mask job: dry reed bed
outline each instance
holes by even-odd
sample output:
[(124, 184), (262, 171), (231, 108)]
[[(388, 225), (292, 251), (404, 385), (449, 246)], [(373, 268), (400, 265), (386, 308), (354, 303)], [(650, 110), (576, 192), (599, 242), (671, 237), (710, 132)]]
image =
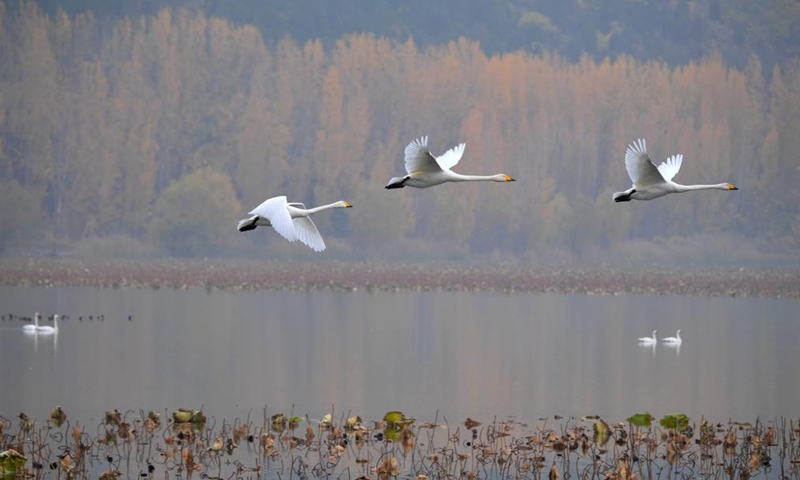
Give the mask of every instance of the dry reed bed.
[(325, 289), (346, 291), (363, 289), (421, 291), (434, 290), (567, 293), (610, 295), (627, 294), (725, 296), (759, 296), (800, 298), (800, 268), (676, 268), (530, 267), (515, 265), (495, 265), (431, 264), (322, 261), (216, 260), (89, 261), (73, 259), (0, 259), (0, 285), (33, 286), (69, 286), (159, 288), (212, 288), (234, 290), (306, 290)]
[(95, 425), (67, 421), (66, 412), (57, 407), (46, 422), (39, 422), (23, 414), (13, 419), (0, 417), (0, 447), (7, 459), (19, 452), (18, 471), (5, 478), (114, 479), (225, 478), (388, 480), (411, 477), (416, 480), (499, 479), (529, 480), (545, 478), (613, 479), (618, 480), (675, 478), (732, 479), (766, 478), (800, 479), (800, 429), (797, 423), (784, 419), (756, 423), (692, 424), (680, 431), (654, 426), (639, 428), (627, 422), (608, 423), (598, 418), (540, 418), (533, 426), (514, 420), (492, 420), (484, 424), (468, 419), (453, 424), (437, 416), (433, 422), (419, 423), (404, 417), (400, 423), (388, 423), (386, 419), (365, 421), (356, 416), (314, 422), (305, 417), (268, 416), (266, 408), (258, 421), (249, 419), (218, 420), (196, 411), (201, 416), (181, 423), (158, 413), (107, 411), (102, 422)]

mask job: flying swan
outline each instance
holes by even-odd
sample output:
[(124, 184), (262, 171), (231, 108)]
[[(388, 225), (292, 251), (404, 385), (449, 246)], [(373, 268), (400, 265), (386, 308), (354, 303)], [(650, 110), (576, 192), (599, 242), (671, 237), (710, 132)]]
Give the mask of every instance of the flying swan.
[(438, 157), (434, 157), (430, 152), (427, 145), (428, 136), (424, 136), (409, 143), (405, 150), (405, 167), (408, 175), (401, 177), (393, 177), (384, 188), (389, 189), (402, 188), (406, 186), (420, 188), (425, 188), (448, 182), (481, 181), (509, 182), (516, 180), (505, 174), (487, 175), (461, 175), (451, 170), (460, 160), (465, 150), (465, 143), (460, 144)]
[(628, 146), (625, 157), (627, 172), (633, 183), (632, 187), (626, 191), (613, 193), (614, 202), (626, 202), (632, 200), (651, 200), (672, 193), (678, 193), (696, 190), (716, 189), (725, 190), (739, 190), (735, 186), (729, 183), (722, 183), (714, 185), (682, 185), (671, 181), (681, 167), (683, 156), (682, 154), (673, 155), (656, 167), (650, 158), (646, 150), (646, 144), (644, 139), (639, 139)]
[(639, 343), (644, 344), (653, 344), (657, 343), (656, 334), (657, 334), (657, 330), (653, 330), (652, 337), (641, 337), (638, 339)]
[(676, 333), (676, 337), (666, 337), (662, 339), (662, 342), (665, 343), (669, 344), (678, 345), (682, 343), (682, 340), (680, 335), (681, 331), (679, 328)]
[(287, 203), (286, 196), (279, 196), (268, 199), (250, 212), (251, 217), (239, 221), (237, 229), (241, 232), (253, 230), (259, 226), (272, 226), (276, 232), (291, 242), (298, 240), (318, 252), (325, 250), (326, 246), (323, 239), (309, 215), (325, 210), (336, 208), (352, 208), (351, 204), (345, 201), (340, 201), (330, 204), (308, 209), (301, 203)]

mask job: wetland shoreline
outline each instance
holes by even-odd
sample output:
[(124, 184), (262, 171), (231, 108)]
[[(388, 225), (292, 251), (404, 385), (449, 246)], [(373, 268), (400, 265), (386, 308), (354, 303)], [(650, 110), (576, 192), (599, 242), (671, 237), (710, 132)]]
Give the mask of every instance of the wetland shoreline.
[(203, 288), (238, 291), (262, 290), (407, 291), (484, 291), (510, 293), (516, 292), (603, 295), (655, 295), (744, 296), (800, 298), (800, 267), (752, 267), (556, 267), (484, 264), (430, 263), (384, 263), (361, 261), (312, 261), (225, 259), (201, 260), (168, 259), (132, 260), (100, 260), (33, 258), (0, 258), (0, 286), (72, 286), (106, 288)]

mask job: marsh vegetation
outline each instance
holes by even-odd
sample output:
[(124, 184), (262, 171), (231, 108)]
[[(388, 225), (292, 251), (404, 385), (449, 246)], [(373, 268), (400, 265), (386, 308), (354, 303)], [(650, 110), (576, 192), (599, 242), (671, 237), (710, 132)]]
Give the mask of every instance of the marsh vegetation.
[(595, 266), (580, 267), (552, 266), (530, 266), (509, 262), (485, 264), (339, 261), (263, 260), (246, 259), (195, 260), (95, 260), (33, 258), (29, 259), (0, 259), (0, 286), (60, 286), (162, 288), (202, 288), (230, 290), (298, 290), (461, 291), (533, 292), (605, 295), (631, 294), (670, 295), (800, 297), (800, 267), (651, 267), (647, 268)]
[(767, 421), (714, 423), (705, 419), (694, 422), (682, 415), (668, 415), (659, 422), (644, 412), (617, 423), (591, 415), (579, 418), (554, 416), (529, 420), (512, 418), (450, 419), (436, 412), (430, 421), (421, 422), (395, 411), (376, 419), (363, 419), (352, 412), (338, 413), (334, 407), (319, 419), (271, 412), (268, 408), (244, 418), (215, 418), (200, 410), (182, 409), (171, 412), (120, 412), (112, 409), (100, 415), (101, 421), (73, 420), (58, 406), (46, 420), (37, 420), (22, 413), (16, 418), (0, 418), (0, 434), (5, 478), (114, 479), (210, 478), (243, 479), (269, 478), (386, 480), (400, 478), (423, 480), (576, 478), (585, 479), (646, 479), (665, 478), (744, 479), (753, 478), (800, 479), (800, 425), (786, 417)]

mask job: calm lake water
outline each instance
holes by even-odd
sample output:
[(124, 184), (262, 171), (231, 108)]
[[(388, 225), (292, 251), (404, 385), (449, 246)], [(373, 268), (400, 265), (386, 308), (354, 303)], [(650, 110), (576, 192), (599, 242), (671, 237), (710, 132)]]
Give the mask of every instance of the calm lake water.
[[(394, 408), (423, 420), (432, 420), (437, 411), (452, 420), (514, 416), (533, 421), (544, 416), (599, 414), (616, 422), (645, 409), (657, 417), (676, 411), (717, 421), (800, 416), (800, 320), (800, 301), (784, 299), (620, 296), (604, 297), (541, 294), (334, 292), (230, 292), (172, 289), (0, 288), (0, 313), (22, 315), (62, 313), (69, 315), (55, 337), (24, 335), (21, 322), (5, 320), (0, 325), (0, 415), (11, 419), (23, 411), (44, 419), (55, 404), (61, 404), (73, 419), (94, 420), (107, 410), (173, 410), (179, 407), (201, 408), (216, 418), (261, 417), (263, 408), (319, 418), (333, 408), (375, 420)], [(680, 327), (684, 340), (680, 348), (638, 346), (637, 339), (658, 328), (660, 336), (673, 336)]]

